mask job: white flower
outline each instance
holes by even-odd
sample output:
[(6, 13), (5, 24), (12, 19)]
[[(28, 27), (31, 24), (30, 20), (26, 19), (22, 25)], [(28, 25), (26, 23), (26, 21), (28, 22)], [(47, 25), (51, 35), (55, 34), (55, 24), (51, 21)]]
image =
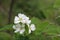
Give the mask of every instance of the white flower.
[(17, 15), (19, 16), (15, 16), (14, 22), (15, 24), (20, 23), (20, 22), (25, 23), (25, 19), (24, 21), (25, 17), (25, 15), (21, 14)]
[(20, 25), (21, 24), (15, 24), (17, 25), (13, 25), (13, 29), (15, 29), (15, 33), (20, 32), (18, 33), (23, 34), (25, 31), (25, 25), (24, 24)]
[(25, 15), (20, 13), (20, 14), (17, 15), (19, 16), (15, 16), (14, 23), (16, 24), (21, 22), (21, 23), (25, 24), (26, 23), (30, 23), (29, 17), (28, 17)]
[(30, 24), (32, 25), (30, 26), (32, 31), (36, 31), (34, 30), (36, 29), (34, 24)]
[(29, 31), (30, 34), (32, 32), (30, 31), (35, 31), (35, 29), (36, 29), (34, 24), (30, 24), (32, 25), (28, 25)]
[(25, 15), (20, 13), (19, 12), (18, 16), (15, 16), (14, 23), (16, 25), (13, 25), (13, 29), (16, 31), (14, 31), (15, 33), (19, 32), (20, 34), (24, 34), (25, 31), (28, 31), (26, 30), (25, 29), (25, 28), (27, 24), (29, 31), (28, 29), (30, 35), (31, 31), (35, 31), (35, 29), (36, 29), (34, 24), (31, 24), (31, 20), (28, 19), (30, 18)]

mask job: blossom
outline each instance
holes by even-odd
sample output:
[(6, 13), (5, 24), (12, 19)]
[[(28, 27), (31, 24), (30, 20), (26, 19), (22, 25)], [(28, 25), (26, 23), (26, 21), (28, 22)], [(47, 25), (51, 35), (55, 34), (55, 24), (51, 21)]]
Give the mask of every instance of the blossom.
[(24, 34), (25, 32), (26, 30), (27, 32), (26, 27), (28, 27), (28, 31), (30, 35), (31, 31), (35, 31), (35, 29), (36, 29), (34, 24), (31, 24), (31, 20), (29, 19), (30, 18), (25, 15), (20, 13), (19, 12), (18, 16), (15, 16), (14, 23), (16, 25), (13, 25), (13, 29), (16, 31), (14, 31), (15, 33), (19, 32), (20, 34)]
[(15, 33), (20, 32), (18, 33), (23, 34), (25, 30), (24, 26), (25, 28), (25, 25), (24, 24), (20, 25), (21, 24), (15, 24), (17, 25), (13, 25), (13, 29), (15, 29), (14, 33), (15, 31)]
[(28, 25), (29, 31), (30, 34), (32, 32), (30, 31), (35, 31), (35, 29), (36, 29), (34, 24), (30, 24), (32, 25)]
[(15, 24), (20, 23), (20, 22), (24, 24), (27, 23), (27, 24), (30, 23), (29, 17), (28, 17), (25, 15), (20, 13), (20, 14), (17, 15), (19, 16), (15, 16), (14, 22)]

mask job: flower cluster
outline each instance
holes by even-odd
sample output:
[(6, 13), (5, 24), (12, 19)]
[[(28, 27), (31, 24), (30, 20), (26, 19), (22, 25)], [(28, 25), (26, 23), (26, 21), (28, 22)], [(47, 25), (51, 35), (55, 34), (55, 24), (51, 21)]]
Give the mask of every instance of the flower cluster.
[(15, 16), (14, 23), (16, 25), (13, 25), (13, 29), (16, 31), (14, 31), (15, 33), (19, 32), (21, 34), (25, 34), (23, 33), (27, 30), (25, 28), (27, 24), (28, 29), (28, 32), (30, 35), (31, 31), (35, 31), (35, 29), (36, 29), (34, 24), (31, 24), (31, 20), (29, 19), (30, 18), (25, 15), (20, 13), (19, 12), (18, 16)]

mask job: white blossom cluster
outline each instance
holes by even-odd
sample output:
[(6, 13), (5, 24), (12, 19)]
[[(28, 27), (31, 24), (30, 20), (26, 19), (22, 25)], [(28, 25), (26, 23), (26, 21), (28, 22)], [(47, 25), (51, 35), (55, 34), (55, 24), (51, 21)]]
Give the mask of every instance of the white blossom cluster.
[(15, 16), (14, 23), (16, 25), (13, 25), (13, 29), (16, 31), (14, 31), (15, 33), (19, 32), (21, 34), (25, 34), (23, 33), (27, 30), (25, 28), (27, 24), (28, 27), (28, 32), (30, 35), (31, 31), (35, 31), (35, 29), (36, 29), (34, 24), (31, 24), (31, 20), (29, 19), (30, 18), (25, 15), (20, 13), (19, 12), (18, 16)]

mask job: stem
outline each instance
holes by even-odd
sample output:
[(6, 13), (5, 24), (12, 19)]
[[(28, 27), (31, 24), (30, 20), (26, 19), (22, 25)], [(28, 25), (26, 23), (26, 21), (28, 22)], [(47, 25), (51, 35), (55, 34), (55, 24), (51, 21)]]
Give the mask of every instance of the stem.
[(8, 14), (8, 24), (12, 23), (11, 22), (12, 11), (14, 3), (14, 0), (11, 0), (10, 8)]

